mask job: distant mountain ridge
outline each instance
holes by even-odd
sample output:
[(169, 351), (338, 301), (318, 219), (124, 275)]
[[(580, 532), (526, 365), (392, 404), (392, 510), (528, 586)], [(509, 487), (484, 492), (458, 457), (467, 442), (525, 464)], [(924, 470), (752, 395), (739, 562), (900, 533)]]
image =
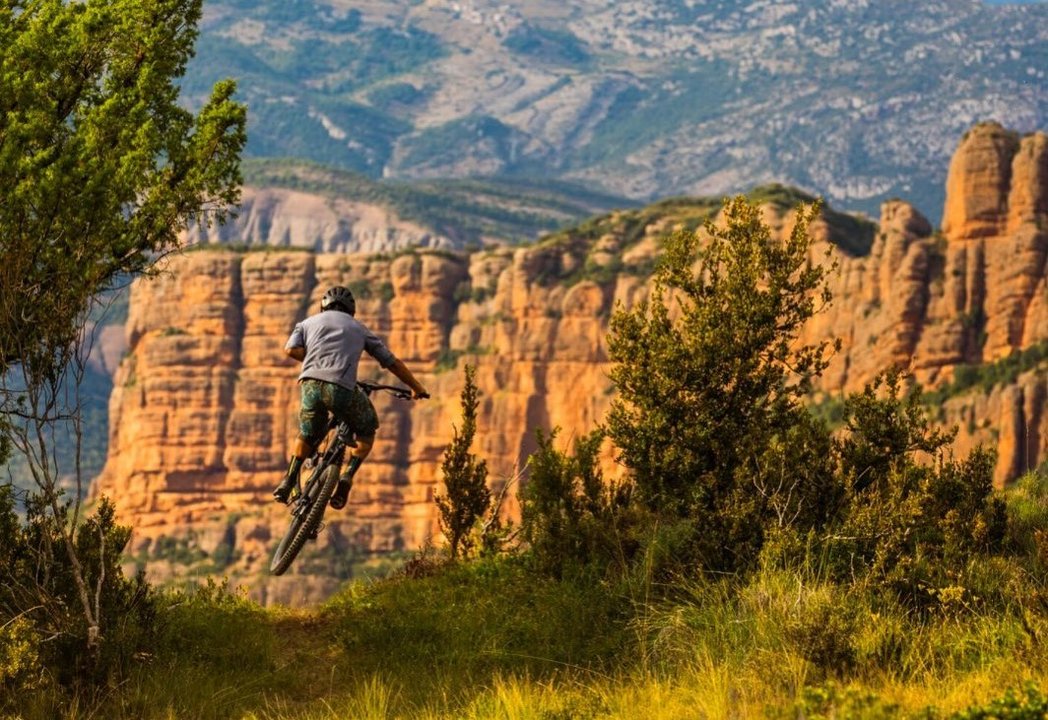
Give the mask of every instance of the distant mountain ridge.
[(245, 183), (237, 216), (224, 226), (193, 227), (186, 237), (189, 244), (221, 244), (240, 247), (286, 247), (327, 252), (395, 252), (414, 247), (446, 249), (478, 248), (488, 244), (514, 244), (533, 241), (545, 233), (569, 226), (597, 214), (637, 205), (629, 199), (595, 192), (580, 185), (557, 182), (538, 183), (512, 179), (377, 181), (355, 172), (289, 159), (247, 159), (242, 166)]
[(1048, 4), (988, 5), (978, 0), (882, 1), (780, 0), (631, 2), (579, 0), (510, 3), (481, 0), (383, 0), (351, 5), (341, 1), (214, 0), (206, 5), (197, 59), (191, 64), (184, 87), (191, 104), (215, 78), (234, 75), (250, 108), (250, 155), (297, 157), (353, 170), (374, 178), (508, 177), (568, 179), (611, 194), (643, 200), (680, 194), (713, 195), (779, 180), (828, 197), (837, 207), (875, 212), (881, 200), (905, 196), (937, 222), (948, 158), (965, 127), (988, 118), (1025, 133), (1048, 123)]

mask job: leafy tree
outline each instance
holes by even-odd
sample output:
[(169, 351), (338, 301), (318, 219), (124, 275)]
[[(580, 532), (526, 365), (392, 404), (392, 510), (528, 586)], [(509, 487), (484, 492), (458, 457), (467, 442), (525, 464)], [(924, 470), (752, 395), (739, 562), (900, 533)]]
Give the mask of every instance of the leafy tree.
[(0, 214), (0, 370), (15, 364), (34, 364), (33, 372), (58, 372), (52, 365), (64, 359), (60, 351), (74, 341), (91, 298), (118, 279), (149, 269), (160, 253), (177, 245), (178, 233), (188, 222), (222, 220), (239, 197), (239, 155), (245, 141), (245, 107), (233, 100), (234, 82), (220, 81), (195, 115), (178, 104), (179, 80), (193, 51), (202, 0), (7, 0), (0, 7)]
[(759, 477), (778, 468), (768, 466), (776, 443), (791, 445), (794, 451), (827, 446), (821, 434), (791, 430), (807, 419), (801, 402), (810, 389), (810, 381), (825, 368), (828, 344), (800, 345), (797, 338), (804, 323), (830, 298), (826, 282), (829, 265), (813, 262), (809, 225), (819, 212), (819, 204), (798, 208), (792, 233), (781, 242), (773, 239), (756, 206), (739, 197), (725, 201), (720, 224), (708, 220), (703, 233), (679, 232), (668, 239), (654, 276), (653, 296), (631, 309), (618, 308), (612, 317), (609, 350), (618, 394), (607, 417), (607, 430), (634, 479), (638, 498), (667, 521), (684, 523), (692, 531), (683, 533), (694, 555), (710, 566), (733, 569), (752, 560), (760, 543), (760, 529), (771, 511), (772, 480)]
[[(191, 56), (201, 13), (201, 0), (3, 0), (0, 9), (0, 337), (0, 455), (10, 442), (25, 455), (39, 494), (33, 507), (46, 509), (70, 572), (61, 576), (76, 591), (69, 597), (83, 617), (84, 633), (69, 629), (97, 651), (106, 618), (105, 583), (91, 587), (91, 555), (81, 541), (80, 499), (82, 492), (79, 452), (81, 434), (79, 388), (91, 339), (88, 314), (98, 293), (150, 268), (161, 255), (178, 246), (179, 232), (192, 222), (222, 221), (239, 197), (239, 156), (245, 141), (246, 108), (233, 100), (234, 82), (220, 81), (194, 114), (178, 104), (179, 81)], [(74, 467), (59, 467), (53, 444), (66, 441), (76, 444)], [(70, 505), (63, 501), (58, 478), (72, 475), (75, 492)], [(116, 558), (119, 543), (103, 543), (100, 552)], [(54, 562), (56, 554), (40, 555), (41, 562)]]
[(439, 514), (440, 527), (447, 538), (451, 557), (456, 559), (461, 551), (467, 551), (471, 548), (469, 534), (491, 504), (491, 494), (486, 484), (487, 470), (485, 461), (479, 459), (470, 451), (476, 431), (476, 414), (479, 403), (479, 391), (475, 382), (476, 366), (467, 364), (465, 368), (465, 382), (461, 395), (461, 404), (463, 416), (461, 429), (455, 427), (452, 442), (446, 447), (441, 467), (446, 493), (436, 498)]

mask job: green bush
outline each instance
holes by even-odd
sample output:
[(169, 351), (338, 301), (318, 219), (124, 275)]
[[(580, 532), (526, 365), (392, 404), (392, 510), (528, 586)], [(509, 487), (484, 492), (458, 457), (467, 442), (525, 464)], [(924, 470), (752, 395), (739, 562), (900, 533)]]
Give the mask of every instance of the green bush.
[(631, 490), (627, 485), (612, 486), (605, 482), (600, 466), (598, 455), (604, 436), (600, 430), (576, 439), (573, 454), (562, 453), (554, 447), (557, 431), (546, 434), (539, 429), (536, 434), (538, 446), (528, 461), (529, 477), (521, 492), (522, 514), (522, 532), (535, 567), (541, 572), (560, 577), (569, 569), (576, 570), (595, 565), (606, 567), (633, 553), (625, 526)]
[[(902, 397), (897, 376), (889, 374), (846, 401), (847, 433), (838, 443), (841, 483), (846, 495), (832, 532), (827, 538), (827, 558), (838, 577), (859, 577), (893, 591), (912, 607), (950, 609), (989, 599), (974, 592), (973, 561), (1003, 552), (1008, 523), (1003, 500), (993, 492), (992, 479), (995, 455), (979, 447), (961, 461), (944, 455), (950, 435), (931, 429), (918, 396)], [(929, 460), (918, 462), (919, 453)]]
[(1013, 689), (1008, 689), (1003, 697), (996, 699), (981, 707), (973, 707), (952, 716), (952, 720), (1042, 720), (1048, 716), (1048, 699), (1035, 685), (1028, 685), (1022, 692), (1018, 692)]
[[(109, 679), (123, 675), (132, 666), (134, 655), (150, 642), (155, 612), (155, 599), (142, 578), (126, 579), (120, 567), (121, 554), (130, 536), (130, 529), (116, 524), (113, 505), (104, 498), (92, 514), (81, 523), (72, 541), (101, 633), (97, 646), (92, 646), (81, 595), (73, 576), (73, 567), (63, 539), (63, 529), (70, 520), (67, 507), (57, 521), (37, 498), (29, 497), (24, 521), (16, 513), (13, 488), (0, 486), (0, 626), (12, 621), (31, 623), (32, 631), (50, 640), (37, 646), (40, 665), (64, 687), (107, 683)], [(25, 633), (16, 645), (25, 648)]]
[(0, 623), (0, 712), (14, 707), (3, 699), (12, 700), (19, 694), (33, 691), (46, 682), (40, 666), (40, 647), (41, 637), (27, 616), (18, 616)]
[(795, 720), (800, 717), (806, 720), (894, 720), (900, 716), (898, 706), (881, 699), (874, 694), (851, 688), (843, 688), (831, 683), (823, 686), (805, 687), (799, 700), (790, 708), (773, 715), (784, 720)]
[(852, 604), (849, 597), (834, 586), (827, 586), (827, 592), (812, 594), (802, 603), (798, 603), (798, 612), (784, 623), (785, 638), (798, 650), (801, 655), (821, 672), (834, 676), (844, 676), (851, 672), (857, 664), (855, 644), (860, 622), (859, 612)]

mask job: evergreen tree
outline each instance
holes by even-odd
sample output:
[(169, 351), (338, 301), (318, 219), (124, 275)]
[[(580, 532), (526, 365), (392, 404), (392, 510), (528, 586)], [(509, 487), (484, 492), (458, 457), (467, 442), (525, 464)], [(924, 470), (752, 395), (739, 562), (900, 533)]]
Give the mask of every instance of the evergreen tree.
[(465, 368), (465, 382), (461, 395), (461, 404), (463, 416), (461, 428), (454, 428), (453, 439), (445, 450), (441, 470), (447, 494), (437, 496), (436, 501), (439, 511), (439, 520), (441, 529), (447, 539), (451, 558), (456, 559), (461, 551), (466, 552), (470, 549), (470, 532), (488, 509), (491, 501), (491, 494), (486, 484), (487, 470), (485, 461), (479, 459), (470, 451), (476, 431), (476, 417), (480, 394), (475, 382), (476, 368), (468, 363)]

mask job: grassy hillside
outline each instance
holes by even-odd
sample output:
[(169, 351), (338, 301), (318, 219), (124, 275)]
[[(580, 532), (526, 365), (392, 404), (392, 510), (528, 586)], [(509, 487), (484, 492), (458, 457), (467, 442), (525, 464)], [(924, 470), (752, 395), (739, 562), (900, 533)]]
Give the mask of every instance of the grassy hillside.
[[(1025, 686), (1048, 688), (1048, 655), (1039, 639), (1048, 628), (1044, 610), (1022, 606), (921, 617), (820, 577), (818, 566), (783, 568), (770, 563), (748, 580), (712, 577), (659, 586), (639, 577), (610, 584), (583, 578), (553, 580), (536, 577), (521, 560), (499, 559), (454, 566), (430, 565), (425, 576), (352, 583), (323, 607), (302, 611), (262, 608), (214, 586), (189, 595), (165, 594), (155, 609), (153, 649), (137, 654), (121, 683), (70, 699), (41, 678), (32, 692), (8, 697), (6, 709), (20, 718), (207, 719), (466, 718), (478, 720), (730, 718), (1042, 718), (1044, 714), (958, 714)], [(13, 652), (0, 642), (0, 683)], [(1041, 518), (1045, 509), (1044, 485), (1038, 489)]]

